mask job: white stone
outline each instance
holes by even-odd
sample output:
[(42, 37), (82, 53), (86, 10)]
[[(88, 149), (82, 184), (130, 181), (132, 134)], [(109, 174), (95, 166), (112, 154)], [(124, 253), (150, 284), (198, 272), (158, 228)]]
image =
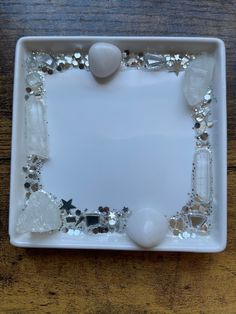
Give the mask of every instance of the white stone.
[(35, 155), (39, 156), (43, 158), (48, 158), (48, 138), (46, 118), (46, 109), (44, 103), (40, 100), (35, 97), (36, 96), (31, 96), (26, 103), (26, 139), (27, 155)]
[(61, 225), (60, 210), (58, 206), (48, 193), (44, 191), (40, 190), (31, 195), (29, 199), (28, 203), (24, 211), (20, 215), (17, 222), (16, 229), (17, 233), (34, 232), (46, 232), (59, 229)]
[(203, 202), (208, 203), (211, 201), (212, 195), (212, 168), (211, 153), (208, 149), (202, 148), (204, 149), (200, 149), (195, 153), (194, 162), (194, 167), (195, 165), (193, 183), (194, 194), (200, 198)]
[(185, 97), (189, 105), (193, 107), (202, 101), (210, 86), (213, 76), (215, 61), (214, 56), (207, 54), (202, 54), (192, 61), (189, 67), (185, 70), (184, 83), (183, 89)]
[(115, 72), (117, 71), (120, 66), (122, 55), (120, 49), (114, 45), (109, 43), (95, 43), (90, 47), (88, 55), (90, 71), (91, 71), (93, 75), (99, 78), (105, 78), (111, 75)]
[(159, 244), (164, 238), (168, 230), (167, 220), (160, 211), (150, 208), (144, 208), (132, 213), (127, 222), (127, 233), (131, 240), (132, 240), (137, 244), (142, 247), (146, 248), (150, 248), (155, 246)]

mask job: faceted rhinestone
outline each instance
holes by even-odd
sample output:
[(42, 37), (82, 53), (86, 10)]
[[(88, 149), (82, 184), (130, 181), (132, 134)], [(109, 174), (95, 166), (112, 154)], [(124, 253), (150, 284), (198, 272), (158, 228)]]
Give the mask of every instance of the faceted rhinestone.
[(29, 74), (26, 77), (26, 81), (29, 86), (34, 88), (42, 84), (42, 80), (41, 75), (37, 72), (33, 72)]
[(204, 222), (205, 224), (206, 219), (205, 215), (197, 214), (190, 214), (189, 213), (188, 218), (193, 228), (199, 228), (201, 227)]
[(146, 64), (147, 68), (158, 69), (164, 66), (166, 61), (165, 57), (162, 55), (157, 55), (149, 53), (145, 53), (144, 56), (144, 60)]

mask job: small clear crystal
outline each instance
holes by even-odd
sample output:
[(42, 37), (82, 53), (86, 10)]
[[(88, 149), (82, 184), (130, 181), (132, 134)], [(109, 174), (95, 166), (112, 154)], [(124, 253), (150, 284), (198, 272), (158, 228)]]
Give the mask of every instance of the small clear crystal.
[(147, 54), (144, 54), (144, 60), (146, 64), (146, 67), (150, 69), (159, 69), (164, 66), (166, 62), (166, 58), (162, 55), (158, 55), (149, 53), (145, 53)]
[(50, 67), (54, 67), (53, 66), (55, 62), (55, 59), (48, 54), (46, 53), (39, 53), (35, 55), (35, 59), (41, 68), (44, 65), (46, 65)]
[(38, 86), (42, 85), (42, 80), (41, 75), (37, 72), (33, 72), (31, 73), (26, 76), (26, 80), (27, 84), (28, 85), (33, 88), (40, 87)]
[(188, 218), (192, 227), (192, 228), (196, 228), (196, 229), (201, 227), (206, 221), (206, 219), (205, 215), (203, 215), (199, 213), (190, 213), (189, 215), (188, 213)]
[(80, 58), (81, 60), (81, 56), (82, 57), (80, 52), (75, 52), (77, 53), (73, 53), (75, 54), (73, 55), (75, 59), (79, 60)]

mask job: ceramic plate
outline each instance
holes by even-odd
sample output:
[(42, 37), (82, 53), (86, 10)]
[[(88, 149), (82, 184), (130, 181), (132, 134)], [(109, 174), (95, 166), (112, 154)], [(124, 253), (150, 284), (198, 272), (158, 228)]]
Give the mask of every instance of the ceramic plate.
[[(104, 205), (114, 208), (120, 208), (125, 205), (134, 211), (140, 208), (151, 207), (162, 211), (166, 217), (170, 217), (178, 212), (188, 200), (191, 187), (192, 164), (195, 148), (195, 140), (193, 130), (193, 121), (183, 93), (183, 83), (184, 71), (177, 75), (168, 71), (144, 71), (133, 68), (118, 72), (109, 80), (102, 83), (94, 79), (90, 72), (72, 69), (59, 74), (46, 76), (45, 81), (50, 159), (42, 168), (41, 179), (44, 189), (61, 199), (73, 199), (73, 203), (80, 208), (94, 209)], [(163, 242), (151, 250), (162, 251), (216, 252), (223, 250), (226, 244), (226, 117), (225, 52), (223, 41), (212, 38), (131, 37), (26, 37), (18, 41), (16, 51), (14, 89), (11, 176), (9, 231), (11, 244), (22, 247), (79, 248), (133, 250), (141, 249), (128, 238), (126, 234), (112, 233), (93, 235), (82, 234), (74, 236), (61, 232), (45, 234), (31, 233), (19, 234), (15, 231), (16, 221), (25, 199), (24, 176), (21, 170), (25, 162), (25, 145), (24, 126), (25, 116), (24, 105), (25, 87), (24, 82), (26, 57), (33, 51), (48, 51), (54, 53), (69, 53), (81, 48), (87, 51), (94, 42), (110, 42), (118, 46), (121, 50), (128, 49), (132, 51), (155, 51), (159, 53), (183, 53), (198, 54), (204, 52), (212, 52), (216, 60), (216, 68), (213, 81), (214, 101), (212, 105), (212, 118), (214, 125), (210, 133), (213, 155), (213, 185), (214, 207), (211, 230), (208, 235), (182, 239), (169, 232)]]

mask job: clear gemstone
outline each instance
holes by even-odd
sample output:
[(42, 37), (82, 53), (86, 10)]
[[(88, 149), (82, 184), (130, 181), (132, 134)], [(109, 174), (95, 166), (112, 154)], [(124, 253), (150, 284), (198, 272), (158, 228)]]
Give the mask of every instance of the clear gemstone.
[(127, 66), (131, 67), (135, 67), (139, 65), (139, 60), (138, 59), (134, 57), (130, 57), (127, 61)]
[(33, 72), (29, 74), (26, 77), (26, 81), (27, 85), (28, 85), (33, 88), (40, 86), (42, 83), (42, 79), (41, 75), (37, 72)]
[(35, 55), (35, 59), (36, 61), (39, 65), (40, 66), (46, 65), (50, 67), (54, 67), (53, 66), (55, 62), (54, 58), (49, 55), (50, 54), (44, 53), (39, 53)]
[(164, 66), (166, 62), (166, 58), (162, 55), (158, 55), (149, 53), (145, 53), (147, 54), (144, 54), (144, 60), (146, 64), (146, 67), (150, 69), (159, 69)]
[(192, 227), (195, 228), (200, 228), (203, 224), (204, 223), (206, 222), (206, 217), (204, 215), (200, 214), (190, 213), (189, 215), (188, 213), (188, 218), (190, 222)]
[(39, 67), (39, 65), (34, 56), (29, 56), (26, 62), (26, 67), (27, 65), (28, 72), (33, 71), (37, 71)]
[(73, 60), (73, 58), (69, 56), (65, 56), (65, 59), (66, 63), (71, 64)]
[(82, 57), (80, 52), (76, 52), (75, 54), (74, 52), (74, 58), (78, 60), (82, 58), (80, 57)]

